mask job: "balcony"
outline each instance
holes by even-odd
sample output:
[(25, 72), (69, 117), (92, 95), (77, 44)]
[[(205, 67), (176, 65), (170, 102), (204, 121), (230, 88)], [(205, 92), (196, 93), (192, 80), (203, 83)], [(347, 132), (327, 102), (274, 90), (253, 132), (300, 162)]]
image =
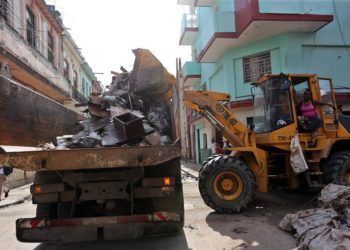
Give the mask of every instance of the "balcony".
[(199, 63), (193, 61), (189, 61), (185, 63), (182, 69), (182, 73), (184, 78), (184, 87), (192, 87), (200, 83), (201, 77), (201, 68)]
[(37, 34), (35, 39), (35, 43), (30, 44), (25, 38), (26, 33), (20, 29), (15, 29), (11, 21), (7, 21), (3, 18), (0, 18), (0, 61), (6, 61), (10, 67), (12, 76), (19, 81), (35, 90), (56, 101), (61, 102), (65, 100), (69, 97), (69, 87), (63, 83), (62, 76), (57, 68), (57, 58), (60, 56), (55, 53), (53, 55), (56, 60), (56, 64), (54, 65), (48, 61), (47, 55), (44, 55), (48, 48), (44, 46), (42, 38)]
[[(271, 37), (290, 32), (314, 32), (321, 28), (333, 20), (333, 16), (328, 14), (330, 10), (325, 8), (323, 11), (318, 10), (317, 14), (304, 14), (308, 12), (296, 12), (292, 1), (287, 1), (288, 7), (284, 6), (284, 9), (274, 9), (274, 11), (281, 11), (272, 13), (265, 10), (272, 6), (266, 6), (267, 1), (257, 0), (244, 1), (240, 0), (234, 0), (235, 6), (235, 12), (214, 12), (212, 19), (208, 18), (208, 25), (206, 25), (206, 34), (199, 37), (196, 45), (196, 49), (199, 53), (196, 59), (200, 62), (216, 62), (223, 53), (228, 50)], [(285, 13), (289, 9), (290, 13)], [(232, 15), (231, 17), (226, 15)]]
[(197, 37), (199, 31), (198, 26), (198, 22), (197, 15), (189, 14), (184, 14), (182, 20), (181, 31), (181, 35), (179, 44), (182, 45), (187, 45), (189, 46), (193, 44)]
[(195, 0), (178, 0), (177, 3), (179, 5), (188, 5), (192, 6)]
[(87, 101), (86, 97), (77, 90), (73, 88), (72, 91), (72, 96), (73, 100), (77, 101), (79, 103), (83, 103), (87, 102)]
[(194, 0), (194, 6), (199, 7), (208, 7), (213, 6), (216, 2), (216, 0)]

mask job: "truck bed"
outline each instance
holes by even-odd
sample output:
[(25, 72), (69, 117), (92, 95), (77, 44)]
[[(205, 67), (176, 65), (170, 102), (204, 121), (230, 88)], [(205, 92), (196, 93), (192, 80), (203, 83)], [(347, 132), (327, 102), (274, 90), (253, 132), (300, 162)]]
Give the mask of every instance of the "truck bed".
[(84, 117), (60, 104), (35, 91), (24, 86), (15, 81), (0, 74), (0, 135), (0, 145), (32, 146), (36, 146), (44, 142), (55, 141), (57, 135), (71, 134), (77, 132), (77, 123), (84, 118)]
[(179, 158), (181, 154), (180, 147), (177, 145), (171, 145), (167, 146), (153, 146), (131, 147), (118, 147), (94, 148), (84, 149), (84, 148), (65, 150), (40, 150), (16, 152), (10, 152), (4, 147), (0, 147), (0, 161), (5, 165), (9, 165), (15, 168), (27, 171), (52, 171), (67, 170), (90, 169), (115, 168), (127, 167), (152, 166), (164, 163), (173, 159)]

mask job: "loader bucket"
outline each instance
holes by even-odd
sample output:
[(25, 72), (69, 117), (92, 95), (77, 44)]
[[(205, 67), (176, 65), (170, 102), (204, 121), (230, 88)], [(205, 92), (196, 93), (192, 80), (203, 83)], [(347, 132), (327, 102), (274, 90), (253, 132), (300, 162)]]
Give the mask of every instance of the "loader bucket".
[(163, 97), (172, 87), (175, 83), (175, 77), (167, 71), (165, 67), (161, 63), (148, 49), (138, 49), (132, 50), (135, 55), (135, 60), (133, 69), (131, 77), (132, 86), (131, 86), (134, 92), (142, 96), (147, 96), (152, 98)]

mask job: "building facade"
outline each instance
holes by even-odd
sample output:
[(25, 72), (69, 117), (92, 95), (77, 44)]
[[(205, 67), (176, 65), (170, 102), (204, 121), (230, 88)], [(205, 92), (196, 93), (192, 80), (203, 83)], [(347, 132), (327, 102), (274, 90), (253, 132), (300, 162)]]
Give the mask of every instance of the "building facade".
[(80, 49), (75, 42), (69, 33), (70, 32), (65, 31), (62, 35), (63, 45), (63, 75), (65, 79), (69, 84), (71, 89), (71, 99), (66, 101), (65, 100), (65, 105), (73, 108), (76, 101), (85, 103), (92, 90), (92, 82), (97, 80), (90, 67), (80, 52)]
[[(0, 0), (0, 62), (9, 65), (10, 71), (13, 78), (24, 85), (54, 100), (63, 104), (68, 104), (80, 102), (87, 99), (92, 82), (96, 79), (73, 40), (65, 29), (59, 13), (54, 6), (46, 5), (45, 0)], [(72, 58), (75, 68), (70, 68), (68, 78), (65, 69), (65, 58)], [(70, 42), (75, 44), (68, 51), (66, 44)], [(86, 81), (83, 92), (82, 81), (82, 77), (83, 73)], [(73, 77), (79, 77), (77, 81), (73, 82)], [(73, 75), (75, 69), (78, 74), (77, 76)]]
[[(182, 69), (183, 82), (184, 88), (191, 88), (199, 90), (210, 90), (229, 93), (232, 99), (231, 108), (234, 108), (238, 118), (245, 122), (247, 118), (253, 115), (251, 92), (251, 83), (264, 73), (313, 73), (326, 77), (332, 78), (334, 84), (339, 90), (337, 94), (337, 100), (341, 102), (350, 97), (346, 90), (350, 85), (350, 32), (348, 28), (350, 24), (350, 1), (336, 0), (316, 0), (312, 1), (304, 0), (285, 1), (279, 0), (178, 0), (178, 4), (189, 5), (189, 12), (183, 16), (180, 40), (180, 45), (191, 46), (192, 60), (185, 63)], [(191, 153), (189, 157), (200, 162), (210, 154), (211, 140), (218, 136), (212, 126), (191, 111), (187, 111), (188, 122), (187, 127), (188, 139), (186, 143)]]

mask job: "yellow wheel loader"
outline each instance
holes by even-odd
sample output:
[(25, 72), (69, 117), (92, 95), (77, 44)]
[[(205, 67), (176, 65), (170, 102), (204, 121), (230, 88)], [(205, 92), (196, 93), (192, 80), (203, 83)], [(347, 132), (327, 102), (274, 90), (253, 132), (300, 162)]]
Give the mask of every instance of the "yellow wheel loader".
[[(196, 111), (210, 121), (215, 127), (232, 146), (230, 155), (213, 155), (203, 162), (199, 175), (199, 187), (201, 195), (207, 205), (220, 213), (230, 213), (239, 212), (246, 207), (254, 198), (255, 192), (267, 192), (274, 181), (284, 183), (291, 189), (310, 187), (321, 187), (328, 183), (336, 183), (350, 186), (350, 116), (343, 115), (339, 110), (336, 104), (332, 81), (331, 79), (323, 78), (310, 74), (287, 74), (273, 75), (269, 74), (261, 77), (258, 82), (252, 84), (252, 91), (254, 106), (254, 115), (251, 122), (247, 125), (238, 120), (234, 111), (229, 108), (230, 94), (207, 91), (184, 91), (184, 102), (187, 107)], [(312, 132), (305, 128), (302, 122), (304, 120), (300, 111), (305, 91), (310, 91), (312, 102), (322, 123), (312, 137)], [(299, 150), (307, 169), (301, 173), (296, 173), (291, 166), (291, 153), (296, 154), (291, 148), (291, 142), (298, 141)]]

